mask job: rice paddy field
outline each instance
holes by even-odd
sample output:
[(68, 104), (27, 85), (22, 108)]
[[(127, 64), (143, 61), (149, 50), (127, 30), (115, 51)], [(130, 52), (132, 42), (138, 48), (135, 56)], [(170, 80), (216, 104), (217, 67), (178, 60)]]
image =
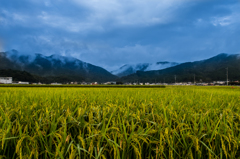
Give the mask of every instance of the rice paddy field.
[(240, 87), (196, 87), (192, 86), (178, 87), (169, 86), (165, 88), (56, 88), (7, 87), (0, 87), (0, 158), (18, 158), (22, 159), (29, 158), (36, 158), (47, 159), (58, 158), (63, 159), (68, 158), (89, 159), (87, 158), (106, 159), (110, 158), (127, 159), (131, 159), (135, 158), (144, 159), (154, 159), (163, 158), (167, 159), (186, 158), (202, 159), (209, 158), (240, 158)]

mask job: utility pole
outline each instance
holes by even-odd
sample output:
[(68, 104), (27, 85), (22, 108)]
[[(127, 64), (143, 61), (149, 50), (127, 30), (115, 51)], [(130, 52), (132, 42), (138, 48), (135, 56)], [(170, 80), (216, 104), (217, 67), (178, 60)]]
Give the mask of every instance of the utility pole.
[(195, 80), (195, 73), (194, 76), (194, 85), (196, 83)]
[(175, 85), (176, 83), (176, 74), (175, 76)]
[(227, 87), (228, 85), (228, 68), (227, 66), (226, 71), (227, 83)]

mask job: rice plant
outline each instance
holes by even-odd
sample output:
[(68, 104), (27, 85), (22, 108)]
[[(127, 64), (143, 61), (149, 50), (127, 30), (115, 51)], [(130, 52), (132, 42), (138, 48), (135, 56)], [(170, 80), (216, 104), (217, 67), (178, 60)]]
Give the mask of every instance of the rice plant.
[(101, 159), (108, 158), (122, 158), (126, 159), (139, 158), (145, 159), (170, 158), (236, 158), (240, 157), (240, 87), (177, 87), (155, 88), (71, 88), (65, 87), (61, 88), (1, 87), (0, 92), (0, 158), (40, 158), (44, 159), (57, 158)]

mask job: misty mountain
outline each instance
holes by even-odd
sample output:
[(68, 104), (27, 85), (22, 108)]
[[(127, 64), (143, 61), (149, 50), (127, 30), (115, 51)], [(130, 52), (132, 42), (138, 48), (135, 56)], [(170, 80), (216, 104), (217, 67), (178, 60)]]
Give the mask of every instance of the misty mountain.
[(165, 61), (164, 62), (150, 63), (144, 63), (134, 64), (130, 65), (132, 64), (127, 64), (123, 66), (116, 70), (110, 72), (113, 74), (117, 76), (121, 77), (136, 73), (138, 71), (146, 71), (159, 70), (167, 68), (178, 65), (178, 63), (173, 62), (169, 62)]
[(40, 54), (28, 55), (23, 55), (19, 54), (17, 50), (13, 50), (9, 52), (4, 52), (0, 53), (0, 69), (10, 69), (15, 70), (26, 71), (32, 74), (44, 77), (63, 77), (70, 80), (77, 81), (98, 81), (100, 82), (105, 81), (114, 80), (117, 78), (106, 70), (102, 68), (82, 61), (72, 57), (66, 57), (58, 55), (45, 56)]
[(138, 71), (135, 73), (131, 75), (124, 77), (121, 78), (122, 81), (135, 81), (137, 80), (143, 82), (166, 82), (170, 83), (171, 82), (175, 82), (175, 75), (176, 77), (176, 81), (179, 82), (186, 82), (190, 81), (193, 82), (194, 80), (194, 76), (195, 74), (195, 79), (197, 82), (201, 81), (205, 82), (216, 81), (225, 81), (226, 79), (226, 68), (228, 68), (228, 74), (229, 80), (240, 80), (240, 55), (236, 54), (231, 55), (223, 53), (213, 57), (205, 60), (192, 62), (188, 62), (184, 63), (168, 68), (156, 71)]

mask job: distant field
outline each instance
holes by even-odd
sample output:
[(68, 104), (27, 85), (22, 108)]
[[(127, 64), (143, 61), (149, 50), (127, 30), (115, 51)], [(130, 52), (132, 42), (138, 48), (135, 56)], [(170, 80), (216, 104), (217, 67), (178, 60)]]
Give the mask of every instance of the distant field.
[(0, 158), (42, 158), (46, 159), (57, 158), (102, 158), (122, 158), (126, 159), (139, 158), (209, 158), (240, 158), (240, 87), (220, 87), (168, 86), (164, 88), (82, 88), (74, 88), (64, 87), (60, 88), (48, 87), (39, 88), (33, 87), (0, 87)]
[(71, 87), (84, 88), (165, 88), (165, 86), (163, 85), (78, 85), (80, 84), (76, 85), (69, 84), (63, 85), (65, 84), (61, 85), (53, 85), (47, 84), (41, 85), (25, 84), (0, 84), (0, 87), (69, 87), (73, 88)]

